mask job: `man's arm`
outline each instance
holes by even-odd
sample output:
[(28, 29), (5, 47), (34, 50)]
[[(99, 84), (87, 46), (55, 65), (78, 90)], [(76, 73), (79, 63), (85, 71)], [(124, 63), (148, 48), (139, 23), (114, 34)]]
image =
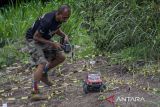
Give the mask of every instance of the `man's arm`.
[(42, 39), (42, 34), (37, 31), (36, 31), (33, 37), (34, 40), (39, 42), (53, 46), (55, 48), (59, 48), (59, 46), (55, 43), (54, 43), (51, 41), (47, 40), (43, 38)]
[(68, 36), (59, 28), (56, 32), (56, 34), (64, 38), (66, 37), (64, 36)]
[(59, 28), (56, 32), (56, 34), (62, 37), (63, 37), (65, 42), (69, 42), (68, 36)]
[(42, 34), (37, 31), (36, 31), (33, 37), (34, 40), (42, 43), (50, 45), (52, 42), (43, 38), (42, 39)]

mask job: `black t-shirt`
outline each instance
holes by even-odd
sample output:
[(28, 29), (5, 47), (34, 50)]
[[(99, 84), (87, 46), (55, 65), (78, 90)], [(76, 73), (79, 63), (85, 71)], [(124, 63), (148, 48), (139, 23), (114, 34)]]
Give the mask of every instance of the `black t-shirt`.
[(52, 38), (54, 31), (56, 31), (59, 27), (60, 29), (61, 23), (62, 22), (57, 22), (55, 18), (56, 12), (58, 11), (52, 11), (54, 12), (47, 13), (43, 15), (43, 16), (36, 20), (32, 27), (28, 29), (26, 35), (26, 39), (33, 39), (33, 36), (36, 31), (37, 31), (42, 34), (42, 36), (43, 38), (48, 40)]

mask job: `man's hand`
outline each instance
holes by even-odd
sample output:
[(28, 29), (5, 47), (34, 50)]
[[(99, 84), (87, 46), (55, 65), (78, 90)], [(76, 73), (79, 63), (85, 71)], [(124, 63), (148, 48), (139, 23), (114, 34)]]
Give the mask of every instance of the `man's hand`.
[(58, 43), (54, 43), (52, 42), (50, 43), (51, 47), (52, 47), (56, 49), (61, 49), (61, 45)]

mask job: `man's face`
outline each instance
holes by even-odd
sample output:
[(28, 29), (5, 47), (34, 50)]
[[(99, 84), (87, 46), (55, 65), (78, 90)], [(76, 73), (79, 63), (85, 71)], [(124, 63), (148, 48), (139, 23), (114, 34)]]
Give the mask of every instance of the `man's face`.
[(64, 10), (60, 15), (60, 22), (65, 22), (69, 19), (70, 15), (69, 11), (68, 10)]

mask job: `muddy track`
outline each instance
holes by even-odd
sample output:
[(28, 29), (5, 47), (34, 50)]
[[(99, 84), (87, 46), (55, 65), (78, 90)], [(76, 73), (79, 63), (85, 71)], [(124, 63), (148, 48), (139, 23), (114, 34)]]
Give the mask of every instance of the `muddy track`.
[[(160, 88), (160, 81), (152, 81), (145, 78), (137, 74), (133, 75), (127, 71), (127, 68), (125, 68), (120, 65), (109, 65), (105, 58), (97, 58), (95, 64), (91, 65), (87, 63), (89, 61), (83, 60), (77, 61), (72, 64), (67, 61), (61, 66), (50, 71), (49, 74), (50, 79), (53, 81), (54, 85), (51, 87), (47, 87), (42, 83), (40, 83), (40, 88), (43, 93), (48, 96), (48, 100), (34, 102), (30, 101), (31, 81), (31, 75), (33, 71), (26, 69), (26, 67), (16, 64), (11, 67), (6, 69), (7, 75), (5, 75), (1, 78), (0, 91), (0, 98), (1, 102), (0, 105), (7, 102), (8, 107), (160, 107), (160, 94), (158, 91)], [(86, 74), (93, 71), (96, 72), (100, 72), (102, 76), (103, 80), (107, 87), (104, 92), (98, 92), (86, 94), (85, 95), (82, 88), (83, 80)], [(134, 97), (144, 98), (144, 101), (123, 101), (115, 100), (119, 97)], [(105, 98), (114, 95), (115, 99), (114, 104), (104, 99), (100, 99), (101, 97)]]

